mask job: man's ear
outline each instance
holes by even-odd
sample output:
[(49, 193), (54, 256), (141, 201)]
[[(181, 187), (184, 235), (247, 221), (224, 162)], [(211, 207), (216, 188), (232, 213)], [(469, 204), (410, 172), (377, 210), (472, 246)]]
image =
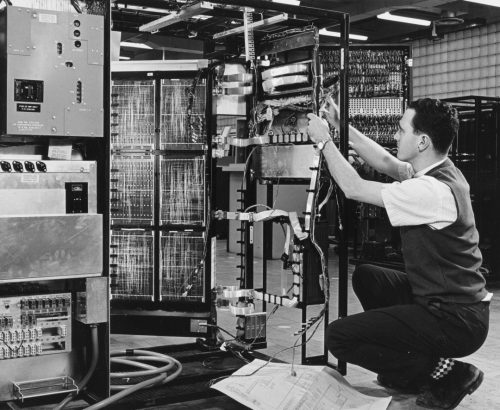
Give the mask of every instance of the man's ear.
[(422, 152), (429, 148), (431, 145), (432, 147), (432, 142), (430, 138), (427, 134), (421, 134), (419, 138), (418, 147), (419, 152)]

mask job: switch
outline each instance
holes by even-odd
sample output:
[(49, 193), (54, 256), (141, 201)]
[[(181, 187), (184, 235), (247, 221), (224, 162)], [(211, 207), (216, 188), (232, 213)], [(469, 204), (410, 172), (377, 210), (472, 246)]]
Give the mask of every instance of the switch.
[(44, 162), (38, 161), (36, 162), (36, 166), (39, 172), (47, 172), (47, 166)]
[(10, 163), (6, 161), (1, 161), (0, 164), (1, 169), (5, 172), (11, 172), (12, 168)]
[(88, 183), (70, 182), (65, 183), (66, 193), (66, 213), (88, 213)]
[(24, 171), (23, 164), (21, 162), (17, 161), (13, 161), (12, 163), (13, 169), (17, 172), (22, 172)]
[(25, 161), (24, 166), (27, 171), (33, 173), (35, 172), (35, 166), (32, 162), (28, 161)]

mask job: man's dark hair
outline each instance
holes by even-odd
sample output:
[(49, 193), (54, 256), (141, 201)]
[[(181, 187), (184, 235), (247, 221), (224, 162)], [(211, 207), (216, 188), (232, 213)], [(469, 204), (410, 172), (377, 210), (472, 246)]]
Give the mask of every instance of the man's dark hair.
[(452, 143), (458, 133), (459, 123), (457, 110), (448, 104), (437, 99), (423, 98), (410, 103), (408, 108), (415, 109), (415, 115), (412, 122), (415, 133), (425, 133), (430, 137), (434, 147), (438, 153), (447, 154)]

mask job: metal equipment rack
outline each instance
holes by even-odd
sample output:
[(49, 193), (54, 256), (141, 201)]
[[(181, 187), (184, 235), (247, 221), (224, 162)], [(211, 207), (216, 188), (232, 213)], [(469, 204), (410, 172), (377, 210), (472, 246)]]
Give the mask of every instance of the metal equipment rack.
[[(4, 204), (0, 213), (3, 240), (0, 249), (2, 264), (0, 283), (3, 353), (0, 362), (0, 402), (11, 401), (13, 406), (21, 405), (39, 408), (54, 401), (71, 400), (78, 392), (104, 398), (110, 395), (109, 370), (109, 343), (108, 258), (109, 223), (108, 178), (98, 176), (107, 175), (109, 161), (109, 91), (111, 14), (109, 1), (92, 1), (75, 6), (69, 2), (38, 2), (20, 7), (9, 2), (0, 12), (0, 152), (1, 158), (0, 189)], [(79, 384), (87, 378), (86, 387)]]
[(488, 282), (497, 282), (500, 278), (500, 241), (498, 233), (500, 228), (498, 213), (500, 205), (500, 167), (499, 163), (500, 107), (500, 98), (477, 96), (466, 96), (442, 99), (451, 104), (458, 110), (460, 125), (458, 138), (453, 143), (450, 154), (451, 159), (462, 172), (470, 185), (470, 192), (478, 231), (480, 239), (479, 247), (483, 255), (483, 266), (485, 276)]
[[(397, 130), (399, 120), (410, 102), (412, 93), (411, 76), (412, 57), (410, 46), (399, 44), (354, 44), (350, 46), (349, 87), (349, 116), (350, 124), (381, 145), (390, 152), (396, 154), (394, 135)], [(353, 228), (348, 239), (353, 249), (353, 263), (363, 262), (393, 264), (398, 268), (402, 267), (399, 251), (399, 232), (391, 227), (384, 209), (372, 205), (352, 202), (351, 211), (348, 215)], [(323, 44), (319, 51), (326, 75), (337, 74), (340, 63), (339, 45)], [(389, 182), (390, 178), (354, 161), (353, 165), (364, 178), (385, 182)], [(386, 256), (385, 247), (392, 247), (390, 256)]]
[[(347, 157), (348, 147), (348, 121), (346, 113), (348, 112), (347, 85), (347, 69), (349, 58), (349, 47), (348, 36), (349, 18), (348, 14), (307, 7), (299, 7), (261, 1), (229, 1), (222, 3), (250, 7), (257, 9), (273, 10), (320, 20), (323, 26), (337, 25), (341, 32), (340, 43), (343, 65), (340, 70), (340, 100), (341, 122), (338, 141), (342, 153)], [(307, 64), (311, 64), (313, 75), (309, 86), (299, 86), (299, 91), (312, 95), (312, 112), (318, 113), (322, 77), (318, 55), (319, 35), (315, 33), (292, 28), (289, 34), (262, 42), (255, 49), (255, 55), (261, 58), (266, 55), (285, 57), (280, 61), (285, 63), (307, 60)], [(240, 288), (249, 289), (254, 288), (254, 245), (260, 238), (255, 237), (254, 221), (242, 221), (240, 231), (241, 235), (240, 270)], [(349, 228), (346, 224), (339, 245), (339, 261), (338, 314), (339, 318), (347, 316), (348, 257), (345, 233)], [(308, 191), (316, 200), (316, 195), (312, 194), (319, 186), (320, 174), (325, 170), (320, 162), (316, 168), (310, 168), (319, 175), (312, 178), (302, 176), (289, 178), (276, 178), (271, 175), (262, 177), (260, 181), (267, 185), (267, 206), (273, 206), (272, 190), (274, 184), (310, 184)], [(307, 306), (324, 302), (318, 283), (318, 279), (310, 271), (310, 278), (303, 278), (301, 301), (297, 306), (301, 311), (303, 323), (307, 322)], [(256, 204), (256, 192), (257, 178), (251, 176), (252, 172), (245, 172), (244, 187), (241, 191), (241, 207), (237, 212), (244, 212)], [(263, 288), (258, 290), (265, 294), (267, 285), (267, 267), (266, 262), (271, 256), (269, 252), (269, 240), (271, 236), (272, 222), (264, 222), (262, 242), (264, 251), (262, 276)], [(308, 356), (306, 347), (307, 337), (306, 332), (301, 332), (301, 362), (309, 364), (326, 364), (328, 360), (326, 348), (323, 344), (323, 353), (317, 356)], [(277, 147), (289, 144), (296, 146), (305, 145), (312, 146), (306, 139), (297, 138), (284, 135), (271, 143), (270, 148), (277, 142)], [(306, 227), (304, 232), (311, 233), (309, 223), (313, 226), (320, 220), (315, 208), (305, 213)], [(312, 250), (302, 250), (304, 266), (317, 257)], [(248, 114), (257, 102), (255, 95), (246, 97)], [(341, 212), (347, 216), (347, 203), (340, 192), (338, 200), (341, 205)], [(343, 374), (347, 370), (344, 363), (339, 362), (336, 366)], [(248, 147), (245, 154), (246, 162), (250, 159), (252, 148)], [(323, 319), (326, 328), (329, 318), (327, 306)], [(284, 90), (280, 95), (285, 97), (295, 92)], [(328, 240), (324, 238), (324, 251), (328, 252)], [(270, 295), (270, 300), (263, 302), (263, 310), (266, 311), (266, 304), (274, 298)], [(256, 95), (262, 92), (258, 85)], [(251, 63), (247, 58), (247, 65)]]
[(112, 63), (111, 184), (111, 248), (110, 252), (111, 284), (111, 330), (115, 333), (184, 336), (206, 336), (211, 333), (206, 325), (211, 319), (212, 243), (210, 221), (212, 174), (210, 125), (211, 85), (207, 60), (149, 61), (116, 62)]

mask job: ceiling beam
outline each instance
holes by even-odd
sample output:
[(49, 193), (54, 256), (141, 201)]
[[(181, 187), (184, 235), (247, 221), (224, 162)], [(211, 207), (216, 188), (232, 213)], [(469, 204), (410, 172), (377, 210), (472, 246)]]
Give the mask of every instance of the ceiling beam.
[(214, 7), (213, 3), (202, 1), (188, 6), (178, 11), (150, 22), (139, 27), (139, 31), (144, 32), (152, 32), (188, 19), (196, 15), (201, 15), (208, 11), (213, 9)]

